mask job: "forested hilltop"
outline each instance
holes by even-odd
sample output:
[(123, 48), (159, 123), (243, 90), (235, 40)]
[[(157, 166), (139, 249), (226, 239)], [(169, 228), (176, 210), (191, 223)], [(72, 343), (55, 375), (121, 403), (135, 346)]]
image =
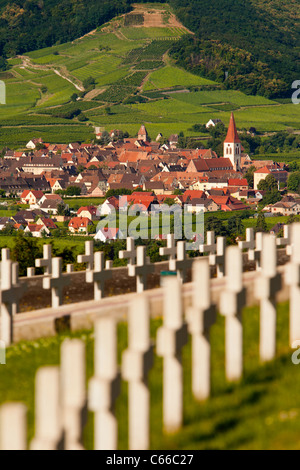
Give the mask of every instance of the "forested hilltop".
[(126, 0), (12, 0), (0, 0), (0, 55), (8, 57), (38, 49), (51, 46), (58, 43), (63, 43), (78, 38), (120, 14), (125, 13), (131, 9), (130, 5), (132, 1)]
[[(290, 96), (292, 82), (300, 77), (300, 63), (299, 59), (300, 45), (300, 25), (299, 18), (300, 0), (169, 0), (181, 22), (195, 33), (195, 38), (185, 38), (173, 47), (172, 53), (178, 64), (188, 68), (192, 71), (212, 79), (225, 82), (228, 88), (237, 88), (251, 94), (259, 94), (270, 98), (283, 96)], [(226, 79), (225, 72), (229, 73)]]
[[(300, 77), (299, 48), (299, 0), (168, 0), (174, 12), (179, 19), (194, 35), (188, 35), (177, 42), (170, 52), (178, 64), (197, 74), (224, 83), (227, 88), (239, 89), (251, 94), (259, 94), (271, 98), (290, 96), (292, 82)], [(34, 50), (69, 41), (82, 36), (116, 16), (130, 11), (133, 3), (148, 3), (147, 1), (127, 0), (0, 0), (0, 70), (5, 70), (7, 66), (6, 58)]]

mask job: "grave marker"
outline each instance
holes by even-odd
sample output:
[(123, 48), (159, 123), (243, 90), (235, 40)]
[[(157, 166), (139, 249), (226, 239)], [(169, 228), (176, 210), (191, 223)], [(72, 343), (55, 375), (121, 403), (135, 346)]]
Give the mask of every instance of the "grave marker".
[(292, 225), (291, 236), (291, 259), (285, 268), (285, 283), (290, 286), (290, 299), (289, 306), (290, 310), (289, 327), (289, 336), (290, 346), (292, 347), (293, 343), (300, 339), (300, 312), (299, 308), (300, 304), (300, 223), (296, 223)]
[(61, 388), (62, 406), (63, 426), (65, 433), (65, 450), (83, 450), (83, 430), (87, 416), (87, 405), (85, 381), (85, 345), (80, 339), (67, 339), (62, 343), (61, 350)]
[(7, 450), (11, 451), (16, 450), (27, 450), (26, 434), (27, 424), (26, 419), (27, 411), (25, 405), (18, 403), (4, 403), (0, 408), (0, 450)]
[(209, 264), (212, 266), (216, 266), (217, 272), (217, 277), (220, 278), (224, 277), (225, 273), (225, 256), (226, 242), (226, 238), (224, 237), (217, 237), (216, 246), (216, 252), (214, 253), (210, 253), (209, 258)]
[(276, 236), (268, 234), (263, 234), (262, 242), (261, 265), (261, 273), (255, 284), (255, 295), (260, 301), (260, 345), (259, 349), (260, 353), (260, 360), (265, 361), (271, 360), (275, 357), (276, 349), (276, 295), (281, 287), (281, 274), (277, 273)]
[(187, 270), (191, 268), (194, 259), (193, 258), (189, 258), (187, 257), (186, 246), (186, 242), (184, 241), (178, 241), (177, 246), (177, 258), (175, 259), (170, 259), (169, 263), (169, 267), (170, 271), (177, 271), (178, 277), (181, 281), (183, 283), (185, 282), (187, 273)]
[(291, 225), (284, 225), (283, 230), (283, 237), (276, 238), (276, 245), (279, 246), (285, 246), (286, 248), (286, 254), (290, 256), (291, 256), (292, 252), (291, 247)]
[(126, 250), (120, 250), (119, 253), (119, 258), (122, 259), (128, 259), (128, 265), (134, 265), (136, 260), (136, 255), (135, 242), (133, 238), (131, 237), (127, 237), (126, 242)]
[(41, 259), (36, 259), (35, 262), (35, 266), (45, 268), (44, 273), (48, 275), (51, 275), (52, 269), (52, 246), (48, 244), (44, 244), (46, 245), (43, 245), (43, 258)]
[(192, 271), (193, 288), (192, 301), (192, 306), (188, 308), (187, 315), (189, 330), (192, 336), (192, 391), (196, 399), (203, 400), (209, 397), (210, 393), (210, 371), (211, 367), (210, 354), (211, 350), (210, 341), (210, 328), (216, 321), (216, 306), (211, 304), (210, 283), (210, 271), (209, 264), (207, 259), (202, 259), (194, 261)]
[(229, 381), (234, 381), (238, 380), (242, 377), (243, 367), (243, 339), (242, 316), (242, 310), (246, 302), (246, 290), (243, 286), (242, 279), (242, 251), (236, 246), (229, 246), (226, 250), (226, 287), (220, 298), (220, 313), (225, 316), (225, 350), (226, 376)]
[(113, 271), (112, 266), (112, 261), (104, 261), (104, 252), (95, 252), (94, 257), (94, 271), (86, 271), (86, 283), (94, 283), (94, 300), (99, 300), (103, 297), (104, 293), (105, 280), (111, 279)]
[(94, 246), (94, 242), (92, 241), (86, 241), (85, 244), (85, 254), (83, 255), (78, 255), (77, 258), (78, 263), (86, 263), (87, 265), (87, 271), (93, 269), (94, 261), (94, 251), (93, 253)]
[(150, 394), (148, 386), (148, 373), (153, 364), (153, 346), (150, 341), (150, 319), (149, 304), (147, 298), (139, 293), (131, 303), (128, 316), (129, 340), (128, 349), (123, 352), (122, 359), (122, 372), (123, 378), (129, 382), (128, 392), (129, 412), (129, 450), (144, 450), (149, 448), (150, 440), (149, 432), (150, 412)]
[(62, 424), (62, 416), (60, 402), (60, 376), (58, 367), (50, 366), (37, 369), (35, 384), (35, 436), (30, 445), (30, 450), (64, 450), (64, 436)]
[(161, 247), (159, 248), (159, 252), (160, 256), (168, 256), (169, 261), (170, 260), (174, 260), (176, 257), (177, 252), (175, 238), (174, 239), (174, 234), (167, 234), (167, 247)]
[(157, 354), (163, 357), (163, 420), (164, 430), (169, 433), (175, 432), (181, 428), (183, 420), (183, 375), (181, 353), (182, 348), (187, 342), (187, 325), (183, 320), (183, 316), (181, 290), (181, 282), (176, 277), (170, 276), (164, 278), (164, 305), (163, 309), (164, 315), (164, 319), (163, 326), (158, 329), (157, 334)]
[(70, 281), (69, 278), (62, 273), (62, 258), (52, 258), (52, 266), (51, 270), (52, 272), (51, 277), (43, 277), (43, 289), (51, 289), (52, 304), (52, 308), (56, 308), (63, 304), (63, 290), (64, 286), (68, 285)]
[(114, 319), (109, 317), (98, 318), (95, 324), (95, 368), (94, 377), (89, 380), (88, 401), (89, 409), (94, 412), (94, 446), (95, 450), (114, 450), (117, 448), (118, 426), (114, 410), (114, 403), (120, 392), (120, 374), (117, 365), (117, 337), (116, 324)]
[(8, 347), (13, 341), (13, 317), (18, 311), (19, 305), (19, 301), (23, 294), (24, 290), (24, 285), (19, 284), (18, 271), (18, 263), (12, 262), (9, 258), (5, 258), (1, 263), (0, 272), (1, 270), (1, 279), (0, 283), (1, 289), (1, 340), (3, 340)]
[(137, 246), (137, 264), (135, 265), (128, 264), (128, 275), (132, 277), (136, 276), (136, 285), (137, 293), (140, 293), (147, 289), (147, 281), (148, 275), (154, 271), (154, 265), (150, 263), (150, 259), (146, 255), (146, 246)]

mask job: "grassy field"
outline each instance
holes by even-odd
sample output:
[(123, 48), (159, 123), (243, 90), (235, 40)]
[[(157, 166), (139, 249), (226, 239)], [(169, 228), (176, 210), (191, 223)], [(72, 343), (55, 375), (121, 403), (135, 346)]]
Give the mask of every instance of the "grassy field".
[[(199, 403), (192, 397), (190, 369), (191, 359), (191, 342), (183, 348), (184, 394), (184, 425), (180, 432), (170, 436), (162, 435), (162, 358), (155, 357), (154, 366), (149, 375), (149, 384), (151, 392), (151, 449), (186, 449), (216, 449), (220, 450), (245, 449), (295, 449), (299, 448), (300, 426), (299, 416), (300, 410), (300, 399), (297, 391), (300, 384), (300, 369), (291, 362), (291, 351), (288, 346), (288, 303), (278, 305), (277, 332), (277, 354), (275, 360), (265, 365), (260, 364), (258, 353), (259, 323), (259, 312), (257, 307), (243, 309), (244, 338), (244, 376), (241, 382), (236, 384), (228, 384), (225, 378), (224, 365), (224, 317), (218, 316), (217, 323), (211, 328), (212, 358), (212, 396), (207, 402)], [(59, 349), (65, 335), (20, 343), (9, 347), (7, 351), (7, 364), (0, 367), (0, 401), (24, 401), (28, 408), (29, 439), (33, 438), (34, 424), (33, 398), (34, 394), (34, 378), (37, 368), (43, 365), (54, 365), (59, 363)], [(123, 382), (120, 396), (117, 400), (116, 407), (119, 426), (119, 449), (127, 449), (127, 385)], [(87, 359), (87, 377), (93, 376), (93, 331), (83, 331), (70, 335), (79, 337), (86, 343)], [(127, 329), (125, 324), (120, 324), (118, 332), (118, 357), (120, 362), (121, 352), (127, 345)], [(85, 431), (85, 444), (87, 448), (92, 449), (93, 426), (89, 425)], [(154, 339), (157, 329), (161, 324), (161, 319), (151, 321), (151, 335)]]
[[(142, 122), (146, 125), (150, 138), (155, 139), (160, 131), (164, 137), (182, 131), (188, 136), (196, 135), (190, 129), (194, 123), (204, 124), (211, 118), (220, 118), (226, 126), (229, 122), (230, 112), (234, 110), (238, 129), (254, 127), (260, 131), (277, 131), (289, 128), (300, 129), (300, 115), (297, 107), (290, 102), (275, 102), (259, 96), (249, 96), (237, 91), (220, 89), (220, 85), (174, 66), (166, 52), (183, 33), (183, 28), (168, 25), (169, 5), (157, 4), (155, 8), (165, 10), (166, 24), (160, 28), (124, 26), (124, 17), (116, 18), (91, 34), (71, 42), (31, 52), (26, 56), (11, 59), (9, 75), (5, 74), (7, 105), (0, 105), (0, 146), (6, 145), (12, 148), (21, 147), (31, 138), (40, 137), (50, 142), (91, 141), (94, 136), (93, 126), (103, 126), (109, 131), (113, 128), (118, 128), (135, 136)], [(53, 114), (62, 110), (70, 101), (71, 94), (78, 93), (77, 86), (82, 88), (84, 80), (90, 77), (94, 78), (98, 95), (76, 103), (88, 119), (87, 124), (74, 119), (57, 118)], [(125, 105), (123, 101), (138, 94), (146, 99), (146, 103)], [(104, 112), (107, 106), (111, 107), (111, 114)], [(148, 95), (151, 89), (159, 94)], [(90, 105), (84, 110), (83, 103)]]

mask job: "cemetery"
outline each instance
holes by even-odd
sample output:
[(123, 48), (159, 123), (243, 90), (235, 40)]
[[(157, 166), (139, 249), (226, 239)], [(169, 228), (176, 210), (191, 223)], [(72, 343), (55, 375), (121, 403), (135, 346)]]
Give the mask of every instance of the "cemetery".
[[(137, 450), (156, 448), (153, 425), (164, 437), (161, 444), (176, 449), (178, 438), (192, 420), (184, 414), (189, 406), (186, 390), (188, 380), (192, 399), (205, 415), (217, 393), (214, 368), (217, 361), (230, 392), (241, 386), (248, 368), (245, 358), (245, 344), (251, 344), (245, 326), (257, 314), (257, 363), (250, 357), (254, 376), (277, 360), (279, 350), (291, 355), (300, 342), (300, 223), (285, 226), (282, 238), (247, 229), (246, 240), (226, 248), (225, 238), (208, 231), (205, 244), (200, 247), (201, 257), (188, 258), (184, 241), (176, 241), (173, 235), (168, 235), (166, 247), (160, 248), (160, 255), (169, 257), (167, 262), (152, 264), (146, 255), (144, 246), (136, 246), (133, 238), (128, 238), (126, 249), (119, 252), (119, 258), (127, 260), (127, 268), (113, 268), (110, 261), (105, 262), (103, 252), (94, 252), (93, 241), (85, 241), (85, 255), (78, 255), (78, 262), (86, 265), (85, 273), (75, 273), (71, 264), (63, 273), (61, 258), (53, 257), (50, 245), (44, 245), (43, 258), (35, 259), (35, 266), (27, 269), (27, 276), (19, 278), (18, 263), (11, 260), (9, 249), (3, 249), (0, 270), (1, 303), (0, 356), (0, 379), (6, 400), (0, 399), (0, 450), (82, 450), (88, 447), (97, 450), (116, 450), (122, 448)], [(23, 344), (26, 358), (26, 341), (50, 341), (63, 333), (59, 351), (59, 365), (48, 361), (32, 371), (34, 384), (34, 411), (28, 410), (23, 402), (15, 399), (16, 391), (10, 391), (2, 381), (14, 349)], [(51, 307), (20, 312), (20, 303), (36, 277), (39, 284), (39, 289), (51, 296)], [(65, 291), (79, 274), (81, 283), (89, 287), (93, 299), (66, 302)], [(121, 270), (125, 271), (135, 286), (134, 292), (108, 296), (106, 286), (114, 283)], [(224, 341), (224, 358), (216, 358), (220, 347), (214, 341), (216, 328)], [(216, 435), (220, 440), (235, 423), (230, 421), (217, 429)], [(287, 312), (288, 335), (282, 335), (282, 310)], [(86, 343), (81, 331), (88, 331), (93, 344)], [(149, 280), (156, 273), (159, 283), (155, 288)], [(45, 274), (36, 276), (35, 268), (42, 268)], [(120, 419), (120, 396), (122, 396), (122, 416), (127, 419)], [(205, 449), (205, 432), (202, 444)]]

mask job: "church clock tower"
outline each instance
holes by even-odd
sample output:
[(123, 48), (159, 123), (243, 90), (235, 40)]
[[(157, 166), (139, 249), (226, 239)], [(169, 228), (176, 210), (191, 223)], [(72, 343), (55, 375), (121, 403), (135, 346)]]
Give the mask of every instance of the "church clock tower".
[(226, 138), (224, 142), (224, 149), (223, 154), (224, 158), (229, 158), (232, 164), (235, 171), (239, 171), (241, 167), (241, 143), (238, 136), (237, 132), (233, 113), (231, 113), (230, 121)]

